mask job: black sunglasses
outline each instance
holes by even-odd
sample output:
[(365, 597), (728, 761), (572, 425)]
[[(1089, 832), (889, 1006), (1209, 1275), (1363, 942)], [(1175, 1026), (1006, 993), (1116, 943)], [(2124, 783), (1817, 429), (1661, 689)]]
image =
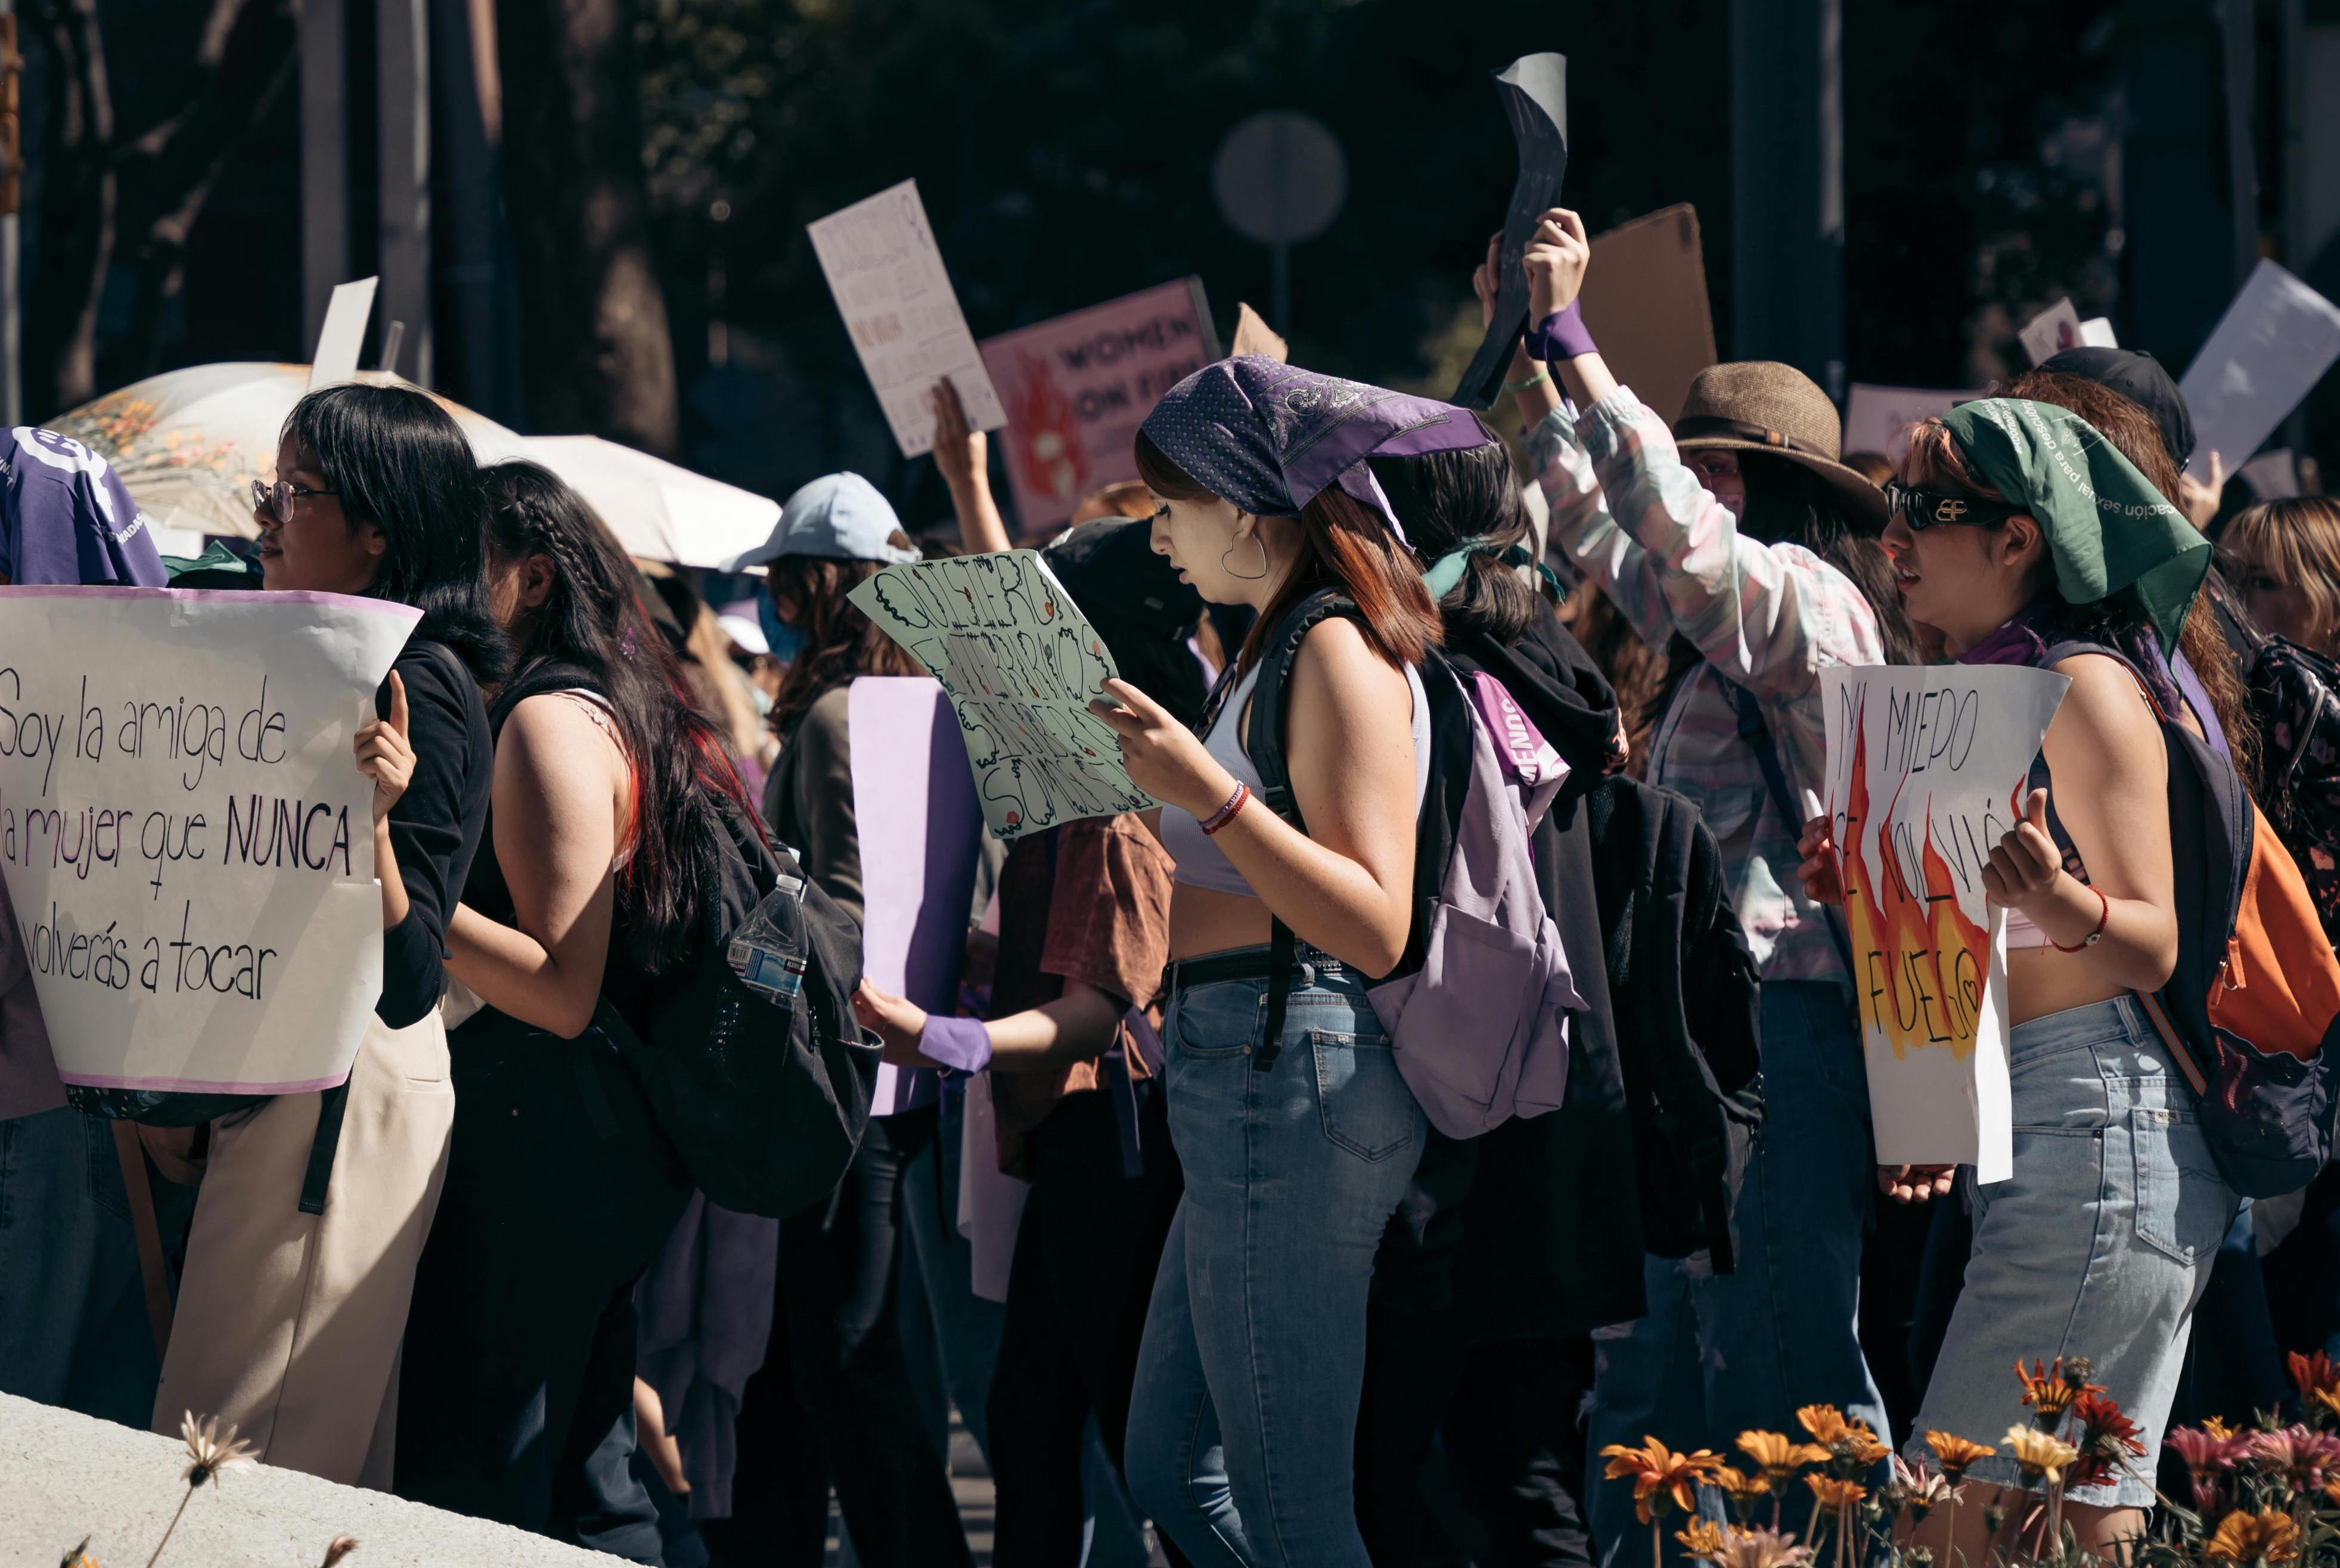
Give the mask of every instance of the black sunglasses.
[(1937, 525), (1998, 526), (2013, 516), (2027, 512), (2027, 508), (1975, 497), (1920, 489), (1889, 480), (1883, 487), (1891, 510), (1914, 532)]

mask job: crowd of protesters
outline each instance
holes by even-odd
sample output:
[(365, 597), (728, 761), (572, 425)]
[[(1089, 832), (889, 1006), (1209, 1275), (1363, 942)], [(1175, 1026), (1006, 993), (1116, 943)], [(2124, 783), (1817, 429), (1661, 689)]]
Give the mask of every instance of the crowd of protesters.
[[(129, 1127), (68, 1106), (0, 887), (0, 1390), (170, 1433), (188, 1411), (233, 1424), (265, 1461), (671, 1566), (820, 1563), (832, 1523), (868, 1568), (971, 1563), (950, 1475), (954, 1407), (996, 1478), (994, 1562), (1015, 1568), (1208, 1564), (1588, 1563), (1649, 1548), (1647, 1507), (1605, 1455), (1805, 1432), (1810, 1405), (1922, 1464), (1929, 1432), (1989, 1438), (2025, 1414), (2010, 1362), (2070, 1355), (2137, 1425), (2137, 1464), (2062, 1498), (2080, 1545), (2107, 1553), (2145, 1526), (2166, 1428), (2283, 1404), (2282, 1354), (2340, 1349), (2340, 1178), (2254, 1204), (2231, 1186), (2140, 1000), (2169, 983), (2179, 950), (2167, 725), (2232, 763), (2331, 921), (2340, 704), (2295, 700), (2340, 659), (2340, 505), (2311, 494), (2236, 511), (2185, 476), (2193, 432), (2178, 389), (2147, 354), (2079, 349), (1901, 433), (1895, 456), (1846, 452), (1829, 396), (1783, 363), (1712, 365), (1670, 423), (1611, 375), (1576, 305), (1591, 252), (1576, 214), (1550, 212), (1524, 252), (1529, 312), (1496, 418), (1247, 355), (1210, 364), (1167, 392), (1135, 438), (1138, 481), (1101, 491), (1040, 548), (1118, 668), (1095, 709), (1155, 809), (1073, 820), (967, 854), (934, 885), (969, 888), (955, 1009), (860, 982), (851, 1020), (889, 1067), (832, 1190), (795, 1214), (759, 1218), (709, 1203), (620, 1042), (653, 1037), (659, 984), (695, 956), (730, 820), (759, 822), (846, 919), (874, 929), (899, 893), (864, 861), (886, 836), (856, 791), (856, 684), (925, 674), (848, 597), (878, 571), (925, 555), (878, 488), (848, 472), (808, 483), (739, 571), (761, 576), (753, 616), (719, 616), (675, 573), (629, 561), (582, 499), (532, 464), (479, 465), (450, 415), (411, 388), (336, 385), (299, 402), (253, 510), (257, 587), (393, 600), (422, 612), (351, 759), (373, 782), (383, 987), (347, 1085)], [(1953, 662), (2048, 666), (2071, 680), (1986, 880), (2004, 925), (2014, 1176), (1879, 1164), (1825, 789), (1829, 667)], [(1454, 681), (1501, 699), (1554, 761), (1524, 840), (1571, 987), (1564, 1099), (1475, 1136), (1451, 1136), (1404, 1071), (1374, 987), (1423, 962), (1423, 825), (1449, 808), (1443, 693)], [(39, 462), (22, 430), (0, 495), (0, 581), (204, 589), (215, 574), (166, 565), (103, 461)], [(939, 384), (936, 453), (967, 552), (1010, 549), (980, 433)], [(967, 1168), (1029, 1184), (999, 1291), (977, 1294), (957, 1217)], [(1864, 1296), (1887, 1235), (1909, 1236), (1910, 1288)], [(1920, 1537), (1985, 1562), (1987, 1507)], [(2003, 1500), (2020, 1490), (2013, 1457), (1966, 1455), (1962, 1474)], [(1492, 321), (1501, 244), (1472, 280)]]

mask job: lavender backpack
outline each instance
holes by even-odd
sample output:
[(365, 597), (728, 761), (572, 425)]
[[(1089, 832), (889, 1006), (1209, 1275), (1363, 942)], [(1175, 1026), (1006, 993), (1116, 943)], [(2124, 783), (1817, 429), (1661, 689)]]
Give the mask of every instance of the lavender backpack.
[[(1530, 836), (1566, 776), (1566, 765), (1497, 681), (1482, 673), (1464, 678), (1433, 650), (1421, 670), (1429, 703), (1433, 755), (1418, 825), (1413, 924), (1404, 957), (1367, 997), (1391, 1037), (1399, 1070), (1434, 1127), (1451, 1138), (1474, 1138), (1514, 1116), (1536, 1116), (1561, 1108), (1568, 1074), (1567, 1012), (1583, 1007), (1558, 931), (1543, 906), (1532, 862)], [(1245, 729), (1245, 750), (1262, 778), (1261, 799), (1284, 820), (1303, 828), (1281, 749), (1284, 686), (1303, 636), (1327, 615), (1358, 616), (1354, 604), (1330, 590), (1306, 599), (1285, 618), (1265, 647)], [(1274, 922), (1266, 1040), (1278, 1039), (1294, 936), (1280, 920)]]

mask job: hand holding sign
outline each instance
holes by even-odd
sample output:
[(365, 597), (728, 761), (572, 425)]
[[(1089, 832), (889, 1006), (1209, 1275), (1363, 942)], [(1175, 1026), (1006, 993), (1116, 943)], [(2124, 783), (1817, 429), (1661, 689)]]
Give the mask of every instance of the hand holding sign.
[(359, 770), (373, 781), (372, 821), (379, 826), (411, 782), (415, 756), (409, 740), (409, 708), (402, 677), (394, 670), (390, 673), (391, 711), (388, 720), (374, 720), (361, 727), (354, 739), (354, 751)]
[(1222, 807), (1233, 792), (1234, 780), (1192, 730), (1128, 681), (1115, 677), (1104, 682), (1104, 690), (1119, 707), (1099, 700), (1088, 707), (1118, 738), (1123, 762), (1135, 784), (1150, 795), (1206, 820)]
[(1982, 883), (1992, 905), (2020, 909), (2052, 884), (2062, 868), (2062, 858), (2049, 835), (2047, 816), (2048, 794), (2044, 788), (2030, 791), (2024, 819), (2004, 834), (1981, 871)]
[(1531, 327), (1566, 309), (1579, 296), (1591, 257), (1591, 247), (1580, 215), (1571, 211), (1555, 208), (1542, 214), (1523, 252), (1522, 263), (1529, 284)]

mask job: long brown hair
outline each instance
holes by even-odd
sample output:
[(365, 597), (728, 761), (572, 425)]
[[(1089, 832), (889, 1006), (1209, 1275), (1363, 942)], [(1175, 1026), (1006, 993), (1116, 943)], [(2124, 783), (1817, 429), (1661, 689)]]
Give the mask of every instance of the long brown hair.
[(860, 675), (918, 675), (926, 672), (910, 654), (848, 600), (848, 593), (882, 568), (883, 562), (788, 554), (771, 561), (766, 586), (776, 605), (793, 604), (803, 643), (786, 670), (768, 719), (776, 732), (785, 733), (795, 717), (829, 688)]
[(2282, 499), (2254, 505), (2232, 517), (2219, 534), (2218, 550), (2223, 561), (2250, 561), (2263, 565), (2270, 576), (2302, 591), (2315, 618), (2313, 651), (2330, 657), (2340, 645), (2340, 502), (2321, 495)]
[[(1418, 664), (1443, 639), (1439, 612), (1415, 564), (1383, 519), (1336, 485), (1328, 487), (1304, 505), (1298, 519), (1299, 546), (1293, 566), (1271, 603), (1260, 613), (1236, 660), (1236, 677), (1247, 672), (1263, 654), (1264, 642), (1290, 611), (1312, 592), (1329, 586), (1347, 596), (1361, 611), (1360, 631), (1383, 659), (1402, 668)], [(1168, 499), (1195, 501), (1221, 499), (1170, 460), (1141, 431), (1135, 442), (1139, 474), (1155, 493)]]
[[(2034, 369), (2009, 380), (1998, 394), (2048, 403), (2077, 414), (2131, 461), (2164, 498), (2181, 510), (2178, 465), (2167, 449), (2158, 423), (2140, 403), (2097, 382), (2067, 372)], [(2235, 655), (2218, 630), (2206, 595), (2196, 595), (2181, 630), (2178, 649), (2197, 677), (2226, 735), (2238, 772), (2256, 786), (2258, 782), (2262, 743)]]

